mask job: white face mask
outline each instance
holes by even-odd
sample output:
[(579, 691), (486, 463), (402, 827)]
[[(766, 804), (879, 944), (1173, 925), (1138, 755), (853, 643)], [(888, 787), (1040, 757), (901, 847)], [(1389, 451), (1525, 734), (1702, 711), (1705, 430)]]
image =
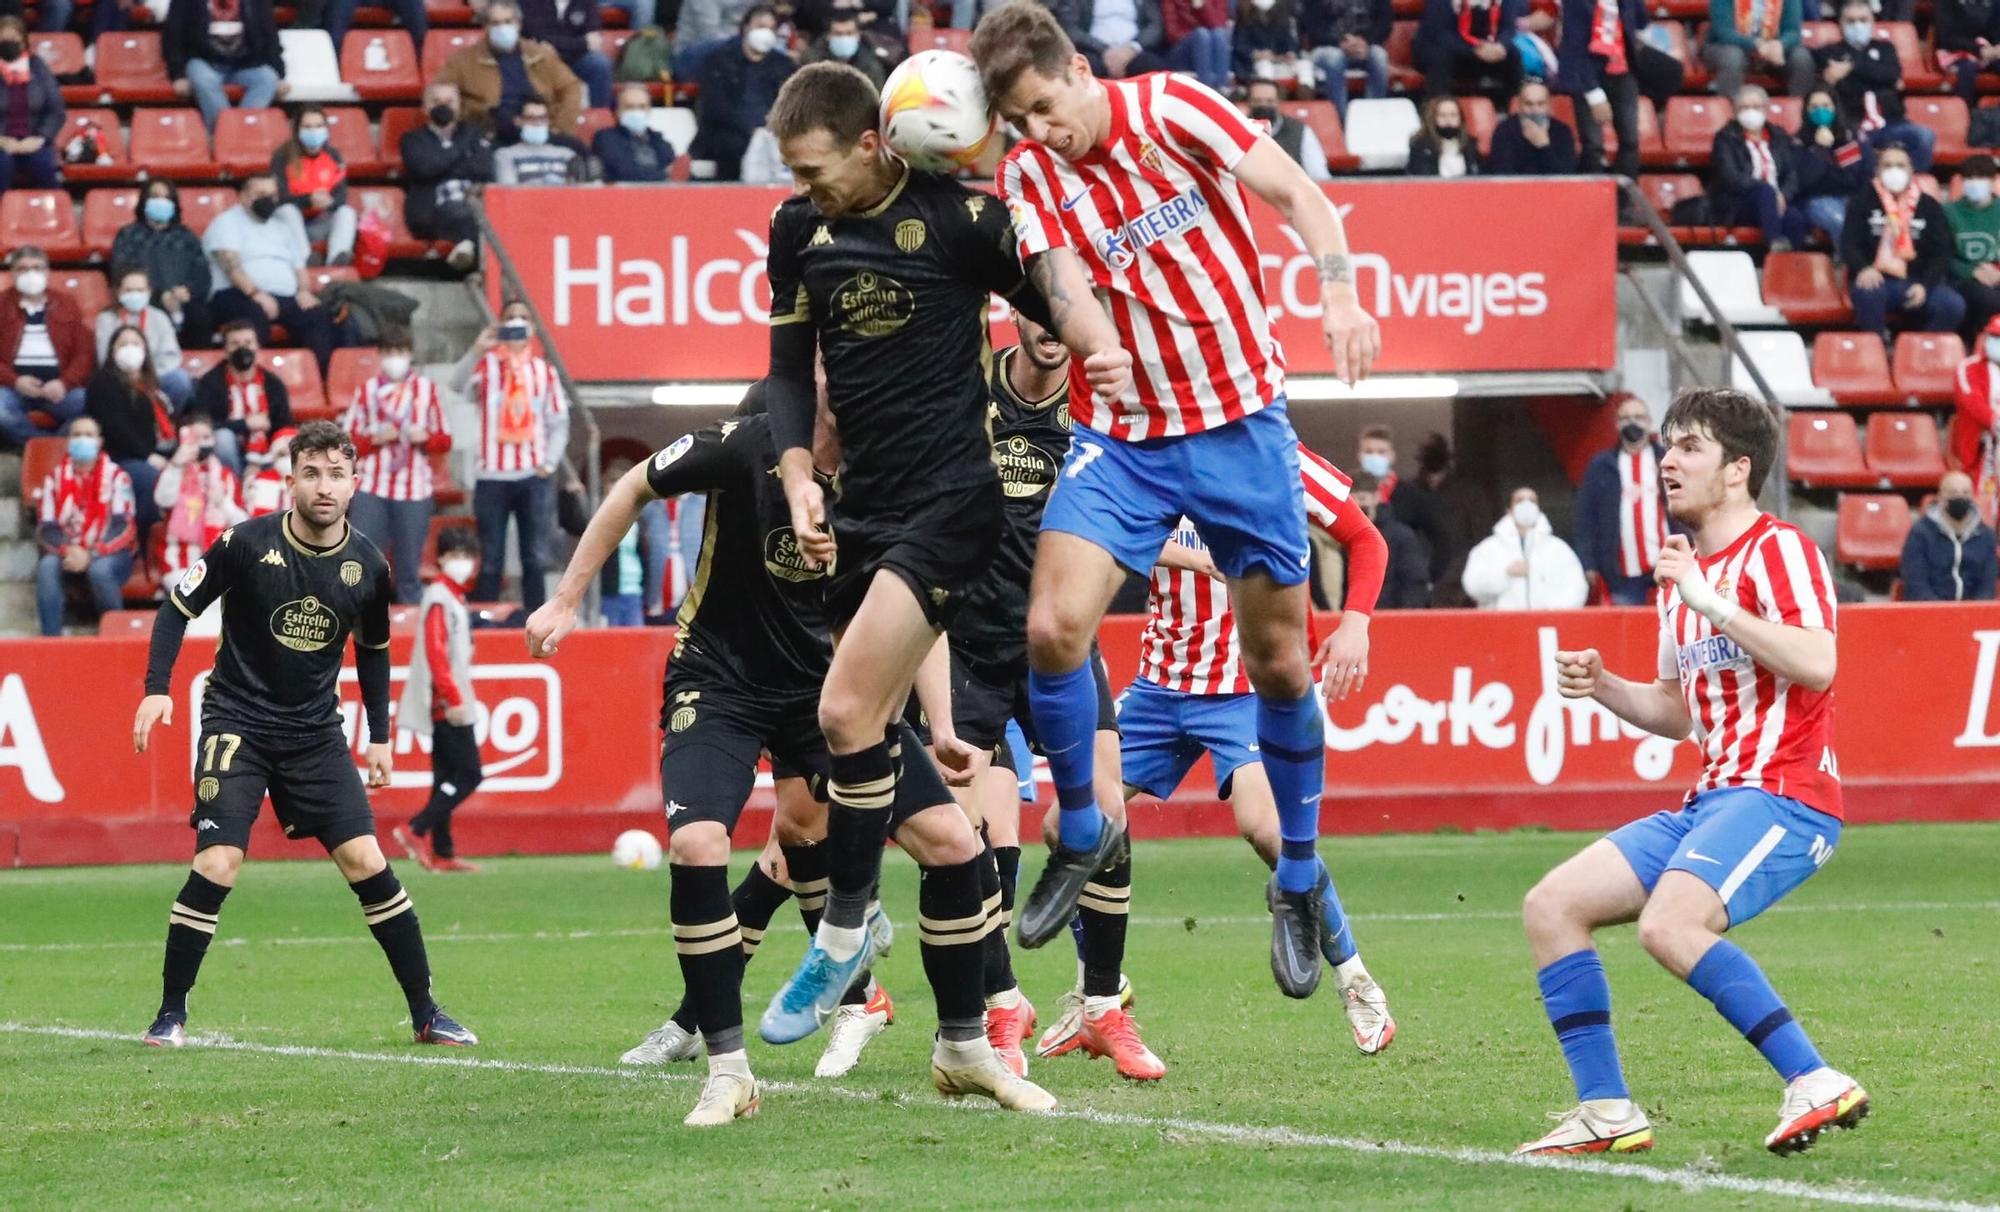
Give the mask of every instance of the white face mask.
[(1510, 515), (1516, 526), (1525, 531), (1535, 529), (1541, 518), (1541, 512), (1537, 503), (1528, 499), (1512, 504)]
[(768, 54), (778, 45), (776, 31), (768, 27), (756, 27), (746, 33), (746, 45), (756, 54)]
[(439, 567), (444, 576), (455, 583), (463, 585), (470, 582), (477, 562), (472, 557), (454, 556), (439, 561)]
[(410, 372), (411, 359), (406, 355), (385, 355), (378, 360), (381, 371), (388, 379), (400, 381)]
[(148, 358), (145, 346), (128, 343), (120, 346), (113, 351), (113, 361), (119, 369), (128, 373), (134, 373), (143, 366)]
[(1962, 185), (1963, 197), (1973, 204), (1982, 206), (1990, 202), (1994, 195), (1994, 184), (1991, 178), (1967, 178)]
[(27, 270), (17, 274), (14, 279), (16, 288), (22, 295), (32, 298), (38, 298), (45, 293), (47, 286), (47, 274), (40, 270)]
[(1901, 194), (1909, 187), (1911, 179), (1911, 170), (1900, 167), (1887, 167), (1881, 170), (1881, 183), (1891, 194)]
[(1984, 342), (1984, 347), (1987, 358), (1994, 362), (2000, 362), (2000, 336), (1987, 336)]
[(1767, 118), (1766, 111), (1759, 109), (1742, 109), (1737, 112), (1737, 120), (1745, 130), (1753, 132), (1761, 130), (1765, 125)]

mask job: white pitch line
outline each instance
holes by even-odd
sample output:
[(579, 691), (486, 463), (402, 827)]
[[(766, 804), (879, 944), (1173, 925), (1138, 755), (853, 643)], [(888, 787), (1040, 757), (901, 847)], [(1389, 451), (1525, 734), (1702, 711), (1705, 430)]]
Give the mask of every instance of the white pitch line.
[[(1891, 1208), (1911, 1212), (2000, 1212), (1998, 1205), (1818, 1185), (1792, 1180), (1746, 1178), (1697, 1170), (1588, 1158), (1523, 1157), (1468, 1147), (1449, 1147), (1305, 1132), (1292, 1128), (1083, 1109), (1057, 1110), (1049, 1118), (1080, 1121), (1095, 1125), (1181, 1133), (1227, 1143), (1312, 1149), (1442, 1161), (1458, 1165), (1508, 1167), (1650, 1183), (1691, 1193), (1713, 1191), (1791, 1199), (1846, 1206)], [(300, 1045), (261, 1044), (220, 1036), (194, 1036), (189, 1045), (262, 1055), (626, 1080), (694, 1081), (701, 1073), (668, 1073), (655, 1068), (610, 1067), (478, 1058), (451, 1052), (364, 1052)], [(979, 1105), (944, 1103), (897, 1094), (885, 1099), (881, 1094), (827, 1083), (759, 1082), (770, 1092), (894, 1105), (927, 1111)], [(0, 1021), (0, 1033), (138, 1044), (131, 1033)]]

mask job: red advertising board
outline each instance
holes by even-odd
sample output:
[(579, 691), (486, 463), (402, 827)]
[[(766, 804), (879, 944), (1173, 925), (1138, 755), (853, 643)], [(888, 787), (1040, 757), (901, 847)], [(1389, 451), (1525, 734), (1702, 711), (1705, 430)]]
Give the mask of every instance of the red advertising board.
[[(1592, 705), (1562, 701), (1554, 692), (1548, 655), (1558, 646), (1599, 646), (1612, 668), (1644, 674), (1655, 661), (1656, 621), (1648, 610), (1555, 613), (1389, 612), (1375, 620), (1373, 670), (1364, 692), (1329, 715), (1327, 832), (1413, 831), (1542, 825), (1599, 829), (1679, 801), (1698, 765), (1692, 747), (1643, 736)], [(176, 715), (144, 757), (131, 752), (130, 721), (147, 652), (142, 638), (0, 641), (0, 861), (39, 865), (185, 858), (196, 713), (213, 641), (189, 640), (172, 688)], [(624, 827), (662, 828), (657, 770), (659, 683), (671, 640), (662, 629), (578, 632), (551, 663), (529, 661), (518, 632), (478, 632), (476, 681), (487, 782), (459, 815), (459, 844), (468, 854), (597, 851)], [(1842, 611), (1836, 739), (1851, 821), (2000, 819), (2000, 605), (1872, 606)], [(1170, 803), (1134, 810), (1139, 835), (1227, 834), (1232, 826), (1202, 766)], [(424, 745), (399, 730), (394, 785), (373, 797), (379, 817), (398, 820), (421, 807), (429, 781)], [(1129, 681), (1136, 661), (1138, 619), (1109, 619), (1102, 638), (1116, 685)], [(313, 846), (285, 843), (266, 815), (253, 848), (262, 856), (310, 857)], [(761, 791), (736, 840), (761, 844), (769, 798)], [(342, 694), (348, 734), (360, 754), (359, 713), (350, 674)], [(410, 640), (399, 637), (392, 651), (399, 681)]]
[[(1345, 216), (1362, 303), (1383, 323), (1385, 372), (1603, 370), (1615, 365), (1615, 192), (1610, 181), (1347, 181), (1324, 187)], [(556, 333), (571, 372), (583, 381), (736, 380), (760, 377), (768, 363), (766, 256), (769, 214), (788, 191), (762, 186), (665, 186), (606, 188), (492, 188), (484, 196), (490, 216), (543, 315)], [(1332, 363), (1320, 337), (1317, 274), (1298, 237), (1274, 211), (1253, 199), (1267, 300), (1292, 372), (1330, 374)]]

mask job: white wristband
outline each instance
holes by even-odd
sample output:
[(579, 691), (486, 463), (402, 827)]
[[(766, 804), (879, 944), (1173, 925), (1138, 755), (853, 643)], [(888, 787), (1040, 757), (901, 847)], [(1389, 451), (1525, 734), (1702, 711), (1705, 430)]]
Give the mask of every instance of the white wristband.
[(1721, 631), (1741, 610), (1735, 601), (1724, 598), (1713, 590), (1706, 581), (1697, 576), (1680, 585), (1680, 593), (1684, 603), (1709, 621), (1714, 629)]
[(1596, 88), (1587, 91), (1584, 96), (1587, 105), (1594, 107), (1600, 104), (1604, 104), (1608, 99), (1608, 94), (1604, 88)]

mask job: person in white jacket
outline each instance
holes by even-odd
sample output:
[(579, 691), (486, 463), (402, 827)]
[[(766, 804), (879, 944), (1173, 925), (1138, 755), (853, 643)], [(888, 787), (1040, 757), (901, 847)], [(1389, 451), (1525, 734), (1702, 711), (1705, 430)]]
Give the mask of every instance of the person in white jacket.
[(1463, 589), (1482, 608), (1515, 610), (1534, 609), (1572, 609), (1585, 605), (1589, 589), (1581, 563), (1572, 549), (1556, 535), (1540, 507), (1536, 490), (1524, 486), (1512, 492), (1509, 513), (1496, 523), (1491, 534), (1474, 547), (1468, 556), (1462, 579)]

